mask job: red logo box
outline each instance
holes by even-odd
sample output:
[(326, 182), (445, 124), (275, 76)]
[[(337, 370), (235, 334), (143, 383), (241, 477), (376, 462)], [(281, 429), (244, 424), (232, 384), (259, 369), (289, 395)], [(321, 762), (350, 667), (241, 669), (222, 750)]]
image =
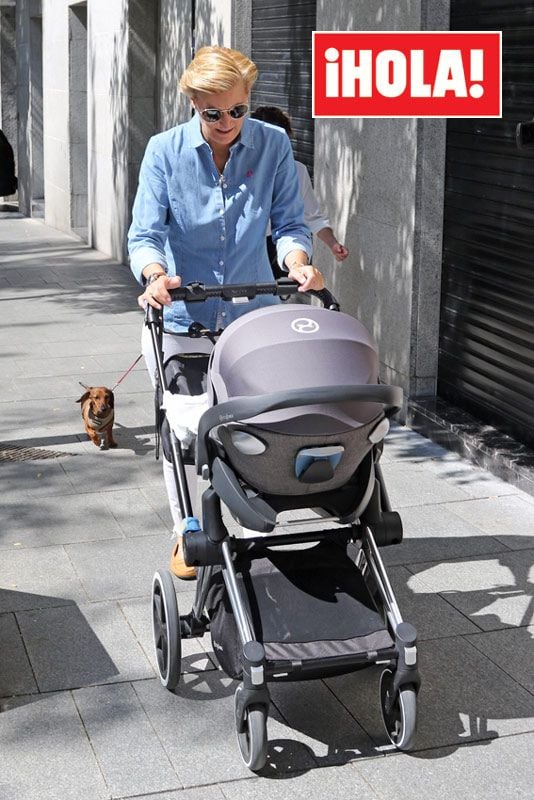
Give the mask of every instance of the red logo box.
[(501, 32), (313, 32), (313, 117), (501, 117)]

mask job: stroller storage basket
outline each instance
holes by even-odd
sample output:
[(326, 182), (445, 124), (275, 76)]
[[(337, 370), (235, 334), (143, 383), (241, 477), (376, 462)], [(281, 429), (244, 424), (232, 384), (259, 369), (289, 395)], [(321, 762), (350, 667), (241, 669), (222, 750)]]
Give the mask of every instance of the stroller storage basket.
[[(362, 576), (347, 553), (347, 548), (336, 542), (324, 541), (310, 548), (301, 550), (265, 550), (262, 557), (240, 556), (237, 565), (238, 582), (243, 591), (256, 638), (263, 643), (266, 660), (276, 666), (267, 669), (271, 676), (282, 680), (299, 663), (299, 678), (310, 678), (351, 671), (367, 664), (367, 651), (378, 651), (391, 654), (393, 641)], [(220, 571), (214, 575), (206, 603), (214, 652), (224, 671), (235, 678), (242, 678), (241, 646), (234, 616)], [(318, 671), (313, 665), (319, 662)], [(284, 674), (284, 663), (288, 671)]]

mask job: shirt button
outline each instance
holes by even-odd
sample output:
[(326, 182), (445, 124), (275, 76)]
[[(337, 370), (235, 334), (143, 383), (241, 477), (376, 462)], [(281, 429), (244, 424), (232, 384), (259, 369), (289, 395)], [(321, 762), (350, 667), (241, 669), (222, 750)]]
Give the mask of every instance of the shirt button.
[(226, 312), (222, 311), (224, 312), (221, 312), (221, 316), (224, 317), (226, 317)]
[(223, 188), (227, 188), (227, 184), (225, 183), (222, 184)]
[(220, 236), (220, 241), (224, 241), (225, 240), (225, 236), (223, 235)]
[(223, 215), (224, 213), (224, 209), (220, 209), (220, 215)]
[(222, 260), (220, 260), (219, 263), (220, 266), (223, 266), (224, 265), (224, 261)]

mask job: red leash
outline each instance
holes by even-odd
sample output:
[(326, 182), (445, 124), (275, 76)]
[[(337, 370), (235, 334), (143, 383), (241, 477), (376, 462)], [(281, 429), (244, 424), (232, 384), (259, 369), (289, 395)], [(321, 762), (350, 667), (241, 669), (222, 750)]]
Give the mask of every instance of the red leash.
[[(110, 391), (114, 391), (117, 387), (126, 377), (130, 373), (140, 360), (143, 354), (141, 353), (135, 360), (124, 374), (120, 378), (116, 383)], [(84, 389), (89, 389), (90, 387), (83, 383), (79, 381), (78, 382)]]
[(111, 391), (114, 391), (117, 387), (126, 377), (133, 369), (141, 359), (143, 354), (141, 353), (134, 361), (128, 369), (120, 378), (113, 387)]

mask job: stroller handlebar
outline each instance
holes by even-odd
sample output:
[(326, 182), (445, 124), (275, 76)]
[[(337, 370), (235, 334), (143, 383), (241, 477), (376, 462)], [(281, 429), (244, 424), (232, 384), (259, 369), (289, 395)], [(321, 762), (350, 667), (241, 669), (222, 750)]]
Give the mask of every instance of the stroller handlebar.
[[(181, 300), (187, 302), (202, 302), (210, 298), (221, 298), (228, 301), (235, 301), (241, 299), (251, 300), (260, 295), (286, 296), (298, 293), (300, 284), (288, 278), (282, 278), (268, 283), (206, 285), (199, 282), (192, 282), (170, 291), (171, 299), (175, 301)], [(324, 307), (333, 310), (339, 311), (339, 303), (327, 289), (318, 291), (312, 290), (305, 293), (318, 297)]]
[(219, 404), (208, 409), (202, 416), (199, 423), (197, 441), (199, 470), (208, 462), (208, 436), (210, 431), (218, 425), (250, 418), (272, 411), (288, 408), (325, 403), (337, 403), (353, 401), (379, 403), (385, 407), (386, 416), (391, 416), (403, 406), (403, 391), (401, 387), (383, 384), (367, 384), (365, 385), (327, 386), (281, 391), (266, 395), (236, 398)]

